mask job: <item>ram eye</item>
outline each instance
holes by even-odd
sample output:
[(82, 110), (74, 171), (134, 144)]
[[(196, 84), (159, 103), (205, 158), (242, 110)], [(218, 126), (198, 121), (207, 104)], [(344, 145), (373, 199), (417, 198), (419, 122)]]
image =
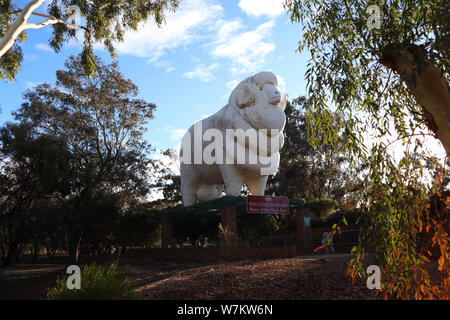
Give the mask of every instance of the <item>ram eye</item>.
[(264, 89), (260, 88), (261, 91)]

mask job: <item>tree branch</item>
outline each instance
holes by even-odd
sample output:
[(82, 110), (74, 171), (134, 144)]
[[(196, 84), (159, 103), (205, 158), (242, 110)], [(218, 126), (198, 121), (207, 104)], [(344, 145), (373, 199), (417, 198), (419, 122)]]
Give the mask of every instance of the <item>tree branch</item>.
[[(64, 21), (53, 16), (34, 12), (33, 11), (39, 7), (45, 0), (31, 0), (23, 9), (12, 13), (14, 14), (19, 13), (19, 15), (16, 20), (4, 36), (0, 41), (0, 58), (12, 47), (20, 33), (27, 29), (38, 29), (43, 27), (49, 25), (60, 23), (71, 29), (77, 30), (79, 27), (74, 26), (69, 24)], [(26, 23), (31, 15), (35, 15), (46, 18), (48, 19), (36, 24), (32, 23)]]
[(59, 23), (63, 24), (68, 28), (73, 29), (78, 31), (79, 27), (69, 24), (64, 21), (60, 19), (58, 19), (50, 15), (48, 15), (37, 13), (32, 13), (35, 15), (50, 18), (37, 24), (33, 24), (27, 23), (25, 29), (36, 29), (49, 25), (51, 25)]
[(0, 41), (0, 57), (2, 57), (13, 45), (15, 41), (22, 31), (26, 30), (26, 25), (29, 18), (33, 11), (41, 5), (45, 0), (32, 0), (25, 6), (18, 17), (14, 23), (11, 27)]
[(410, 134), (405, 136), (402, 136), (389, 142), (388, 144), (384, 146), (384, 149), (386, 149), (391, 145), (396, 142), (400, 141), (404, 139), (413, 137), (414, 136), (420, 136), (424, 137), (426, 136), (430, 136), (434, 138), (436, 137), (432, 134), (426, 133), (421, 132), (423, 133)]

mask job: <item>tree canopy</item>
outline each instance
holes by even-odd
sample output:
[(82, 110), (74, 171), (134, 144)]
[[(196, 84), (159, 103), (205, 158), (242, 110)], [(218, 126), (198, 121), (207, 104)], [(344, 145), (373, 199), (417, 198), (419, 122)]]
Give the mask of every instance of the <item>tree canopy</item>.
[[(304, 199), (308, 201), (330, 198), (342, 204), (349, 202), (355, 205), (358, 201), (358, 193), (364, 186), (359, 172), (350, 166), (348, 155), (341, 132), (335, 144), (319, 143), (315, 149), (309, 142), (306, 118), (308, 100), (303, 96), (288, 102), (285, 110), (286, 116), (286, 122), (284, 130), (285, 141), (283, 147), (280, 151), (280, 164), (276, 174), (269, 177), (267, 190), (268, 194), (284, 195), (293, 198)], [(332, 122), (333, 129), (338, 127), (342, 119), (336, 115)]]
[(17, 229), (17, 234), (23, 234), (23, 226), (29, 225), (27, 219), (18, 221), (18, 217), (33, 217), (37, 215), (35, 208), (36, 203), (49, 204), (44, 199), (59, 199), (59, 205), (64, 205), (66, 215), (65, 223), (71, 255), (78, 251), (81, 237), (98, 239), (92, 243), (101, 243), (114, 228), (115, 219), (137, 203), (145, 201), (150, 187), (149, 174), (155, 170), (155, 161), (150, 159), (151, 147), (143, 138), (148, 121), (152, 119), (155, 105), (138, 98), (138, 88), (121, 74), (116, 62), (106, 66), (96, 57), (98, 69), (94, 77), (90, 77), (82, 72), (82, 58), (71, 56), (66, 63), (66, 69), (57, 71), (56, 86), (43, 83), (24, 93), (25, 101), (19, 110), (13, 113), (16, 122), (6, 124), (1, 131), (1, 159), (3, 164), (0, 178), (3, 182), (0, 192), (0, 209), (7, 228)]
[[(30, 0), (23, 8), (19, 8), (16, 1), (10, 0), (2, 0), (0, 6), (0, 79), (5, 78), (12, 81), (19, 70), (23, 58), (20, 43), (26, 40), (26, 30), (42, 28), (51, 25), (53, 32), (48, 44), (58, 53), (64, 43), (77, 37), (77, 31), (81, 31), (83, 35), (83, 49), (81, 55), (81, 63), (83, 72), (92, 76), (96, 68), (96, 63), (93, 52), (94, 43), (102, 43), (107, 49), (112, 57), (116, 56), (115, 49), (116, 43), (123, 41), (125, 32), (129, 30), (137, 30), (140, 23), (146, 21), (151, 17), (159, 27), (164, 23), (165, 12), (177, 9), (179, 0), (86, 0), (51, 0), (46, 8), (42, 7), (45, 0)], [(32, 23), (28, 21), (32, 15), (43, 19), (38, 23)]]
[[(450, 151), (449, 111), (450, 101), (449, 77), (450, 71), (450, 3), (446, 1), (424, 1), (396, 0), (374, 1), (346, 0), (342, 1), (288, 0), (284, 2), (293, 22), (301, 22), (302, 32), (298, 51), (307, 50), (312, 54), (306, 72), (308, 99), (306, 118), (310, 141), (316, 146), (325, 143), (335, 144), (339, 138), (339, 132), (343, 132), (344, 144), (356, 161), (367, 165), (369, 186), (365, 189), (361, 208), (364, 219), (359, 237), (359, 245), (352, 250), (357, 254), (350, 264), (349, 272), (353, 277), (366, 275), (361, 262), (372, 252), (373, 263), (380, 265), (384, 273), (383, 286), (386, 297), (410, 298), (448, 298), (448, 282), (450, 251), (448, 244), (448, 225), (445, 218), (446, 210), (436, 211), (431, 219), (429, 199), (434, 193), (440, 202), (446, 202), (442, 182), (447, 174), (445, 164), (440, 164), (434, 156), (423, 152), (421, 140), (416, 136), (432, 135), (441, 141), (448, 155)], [(431, 253), (420, 239), (424, 220), (428, 221), (427, 229), (432, 235), (432, 246), (439, 249), (440, 287), (432, 285), (426, 267)], [(403, 142), (403, 155), (394, 159), (387, 149), (395, 142)], [(374, 131), (375, 137), (369, 149), (363, 135)], [(345, 119), (338, 128), (331, 124), (335, 113)], [(394, 141), (385, 141), (388, 136), (393, 136)]]
[[(347, 136), (355, 147), (361, 139), (361, 133), (373, 128), (381, 136), (388, 132), (392, 123), (400, 137), (421, 133), (428, 134), (428, 129), (441, 140), (448, 153), (450, 149), (448, 144), (449, 138), (447, 125), (444, 120), (448, 122), (450, 58), (450, 5), (448, 1), (409, 1), (389, 0), (380, 2), (372, 1), (347, 0), (341, 1), (289, 0), (284, 3), (293, 21), (302, 24), (302, 38), (299, 43), (299, 51), (308, 49), (311, 55), (306, 74), (308, 89), (312, 110), (320, 111), (326, 109), (330, 102), (335, 105), (337, 112), (344, 114), (349, 121), (345, 122)], [(322, 113), (311, 111), (317, 129), (329, 140), (333, 140), (333, 129)], [(368, 10), (369, 5), (376, 5), (379, 10), (380, 28), (370, 28), (374, 13)]]

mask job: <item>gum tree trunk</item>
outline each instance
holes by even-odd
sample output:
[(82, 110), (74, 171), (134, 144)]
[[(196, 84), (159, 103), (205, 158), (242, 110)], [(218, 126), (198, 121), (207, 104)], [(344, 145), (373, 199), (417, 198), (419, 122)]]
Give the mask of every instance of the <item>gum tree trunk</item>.
[(82, 236), (78, 233), (76, 233), (71, 236), (71, 238), (69, 250), (69, 260), (70, 264), (78, 264), (79, 260), (79, 256), (81, 240)]
[(447, 154), (450, 155), (450, 88), (448, 82), (439, 69), (433, 62), (426, 58), (425, 50), (422, 47), (414, 45), (406, 46), (398, 44), (390, 44), (384, 48), (380, 62), (384, 65), (398, 73), (418, 103), (422, 105), (425, 117), (427, 118), (430, 128), (443, 145)]

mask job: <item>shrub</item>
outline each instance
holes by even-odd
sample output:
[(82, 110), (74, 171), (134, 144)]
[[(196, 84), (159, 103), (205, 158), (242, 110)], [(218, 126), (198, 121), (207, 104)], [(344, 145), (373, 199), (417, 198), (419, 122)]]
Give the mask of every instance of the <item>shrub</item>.
[(315, 217), (311, 217), (311, 228), (324, 227), (330, 227), (340, 222), (344, 216), (349, 226), (354, 228), (359, 226), (360, 220), (362, 214), (360, 210), (356, 209), (351, 210), (347, 209), (340, 209), (326, 216), (318, 217), (320, 218)]
[(81, 268), (81, 289), (67, 289), (67, 279), (69, 275), (58, 279), (55, 287), (49, 289), (47, 295), (48, 299), (55, 300), (105, 300), (128, 299), (137, 299), (132, 287), (125, 274), (119, 271), (116, 263), (111, 264), (109, 268), (107, 269), (93, 263), (94, 264), (84, 265)]
[(338, 207), (338, 203), (337, 201), (333, 199), (329, 199), (325, 198), (326, 199), (316, 199), (309, 202), (308, 201), (308, 206), (311, 212), (311, 217), (320, 218), (328, 215), (332, 212), (333, 212), (336, 207)]

